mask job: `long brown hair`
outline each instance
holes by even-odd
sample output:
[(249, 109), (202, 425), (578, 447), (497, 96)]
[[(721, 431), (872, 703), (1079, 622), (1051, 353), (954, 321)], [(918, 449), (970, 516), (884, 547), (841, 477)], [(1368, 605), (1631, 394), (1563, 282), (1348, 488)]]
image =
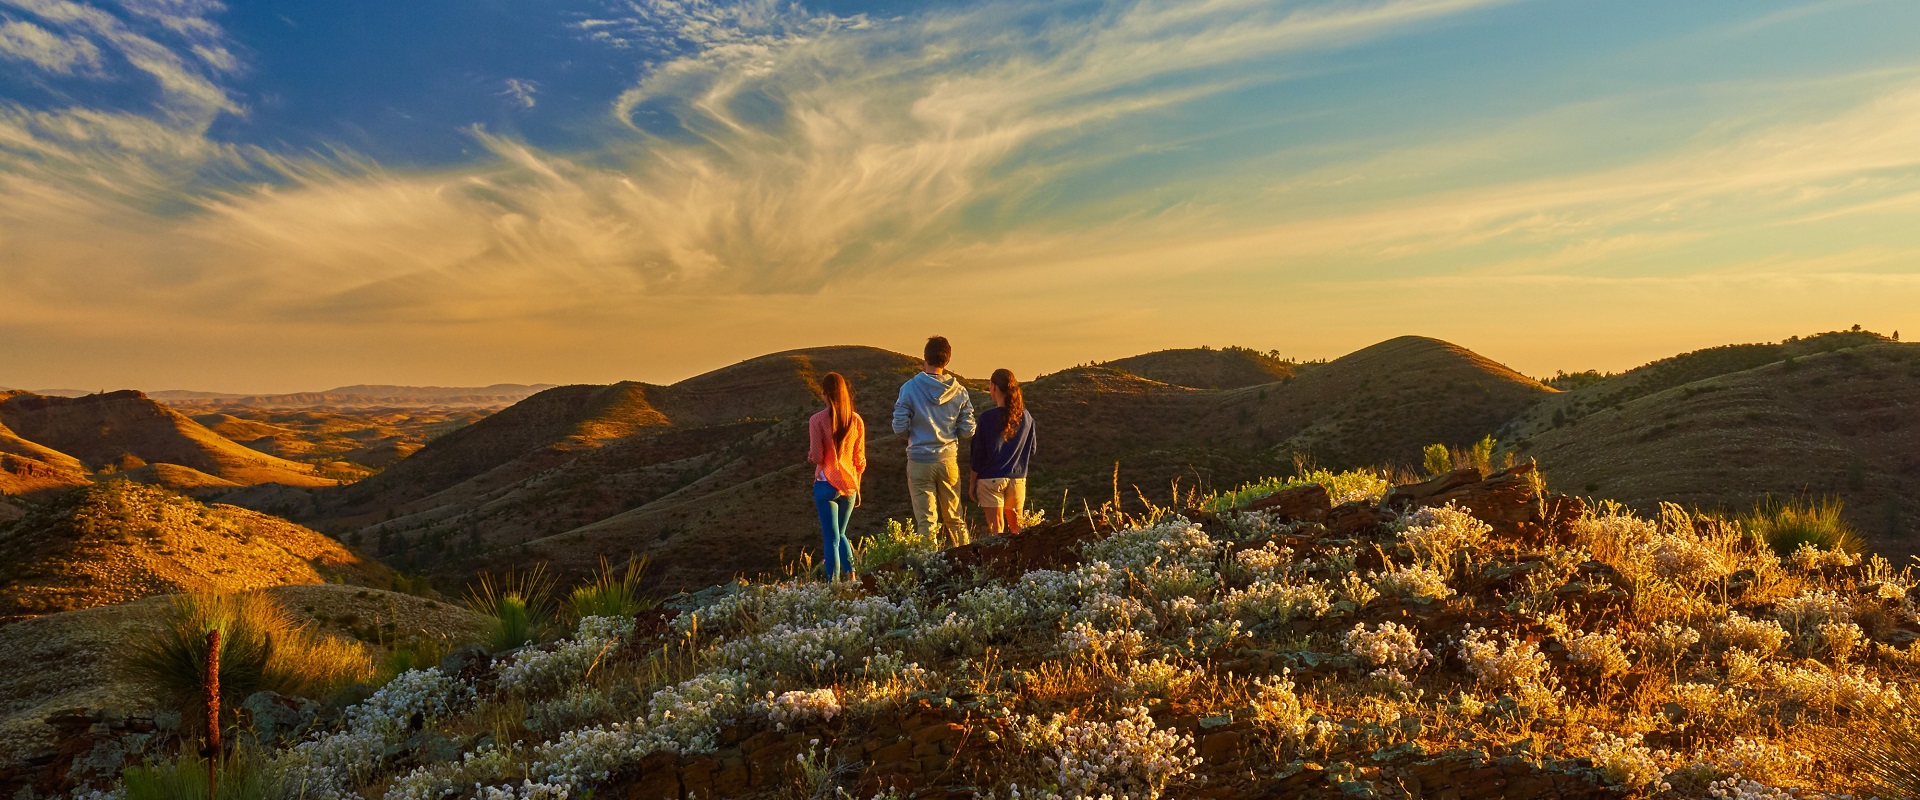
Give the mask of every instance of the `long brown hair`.
[(844, 448), (850, 438), (855, 420), (857, 416), (853, 404), (850, 385), (843, 376), (836, 372), (829, 372), (821, 381), (821, 389), (828, 405), (832, 435), (836, 449)]
[(1005, 440), (1011, 440), (1025, 411), (1023, 395), (1020, 385), (1010, 370), (1003, 368), (993, 372), (990, 379), (993, 386), (999, 390), (1003, 400), (1004, 417), (1001, 437)]

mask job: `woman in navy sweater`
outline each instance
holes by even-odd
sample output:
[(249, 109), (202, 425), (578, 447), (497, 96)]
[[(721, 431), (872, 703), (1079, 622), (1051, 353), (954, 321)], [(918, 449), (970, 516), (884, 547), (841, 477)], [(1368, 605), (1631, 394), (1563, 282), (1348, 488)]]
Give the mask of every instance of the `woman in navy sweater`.
[(971, 446), (970, 464), (974, 483), (972, 494), (985, 513), (988, 531), (992, 534), (1020, 531), (1028, 465), (1036, 449), (1035, 424), (1025, 407), (1021, 387), (1009, 369), (998, 369), (991, 375), (990, 393), (997, 406), (980, 414)]

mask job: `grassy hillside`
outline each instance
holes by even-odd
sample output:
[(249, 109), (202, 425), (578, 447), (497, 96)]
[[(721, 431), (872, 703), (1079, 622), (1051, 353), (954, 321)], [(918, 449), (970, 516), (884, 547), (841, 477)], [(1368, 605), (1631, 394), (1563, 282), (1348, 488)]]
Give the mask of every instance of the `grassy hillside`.
[[(778, 567), (781, 552), (796, 553), (806, 541), (785, 525), (792, 513), (811, 514), (805, 494), (805, 418), (818, 408), (818, 376), (834, 370), (849, 377), (862, 413), (872, 426), (870, 448), (876, 462), (870, 495), (881, 499), (871, 512), (905, 516), (903, 466), (882, 469), (886, 452), (900, 450), (887, 430), (897, 386), (917, 368), (911, 358), (871, 348), (837, 346), (760, 357), (664, 387), (633, 383), (555, 388), (439, 439), (378, 476), (338, 490), (316, 493), (307, 518), (409, 569), (431, 569), (456, 579), (477, 566), (523, 562), (537, 553), (565, 570), (586, 570), (603, 554), (648, 553), (675, 541), (699, 543), (723, 528), (730, 538), (759, 539), (717, 558), (697, 556), (672, 561), (691, 565), (698, 577), (675, 575), (676, 566), (655, 571), (655, 580), (694, 580), (700, 585), (732, 574), (735, 563)], [(783, 496), (770, 504), (740, 501), (742, 487), (778, 480), (800, 487), (798, 505)], [(294, 502), (286, 497), (262, 497), (262, 504)], [(569, 532), (597, 525), (592, 535)]]
[(22, 438), (0, 423), (0, 494), (22, 495), (39, 493), (86, 484), (90, 470), (77, 459), (69, 455)]
[(360, 557), (332, 539), (280, 519), (230, 506), (210, 506), (157, 487), (119, 481), (73, 490), (57, 501), (30, 510), (25, 516), (0, 528), (0, 616), (15, 617), (121, 603), (145, 596), (190, 591), (238, 591), (291, 584), (314, 584), (335, 581), (389, 586), (394, 576), (384, 565)]
[(1887, 337), (1868, 331), (1846, 331), (1791, 338), (1781, 343), (1737, 344), (1704, 349), (1661, 359), (1617, 375), (1582, 382), (1579, 387), (1548, 399), (1515, 418), (1504, 433), (1512, 438), (1523, 438), (1603, 410), (1615, 409), (1631, 401), (1691, 383), (1785, 361), (1858, 346), (1891, 342)]
[[(63, 745), (60, 728), (47, 722), (63, 712), (98, 710), (109, 718), (126, 716), (151, 723), (157, 710), (154, 701), (116, 669), (131, 642), (160, 626), (173, 597), (148, 597), (126, 603), (51, 614), (0, 626), (0, 787), (12, 776), (33, 776), (59, 764)], [(454, 647), (478, 636), (483, 623), (479, 616), (457, 605), (366, 587), (326, 584), (275, 587), (262, 590), (296, 621), (379, 648), (397, 642), (445, 642)], [(114, 741), (100, 752), (65, 753), (66, 757), (81, 756), (71, 780), (111, 776), (123, 746), (130, 750), (166, 737), (168, 730), (136, 732), (134, 741)], [(153, 746), (149, 752), (167, 754), (172, 747)]]
[(676, 599), (663, 613), (587, 619), (557, 641), (466, 662), (466, 669), (409, 672), (299, 746), (267, 750), (250, 763), (249, 775), (307, 798), (691, 797), (776, 798), (1310, 798), (1750, 798), (1908, 796), (1920, 773), (1902, 749), (1920, 739), (1920, 723), (1902, 688), (1920, 676), (1909, 571), (1812, 549), (1784, 559), (1709, 518), (1669, 515), (1655, 521), (1536, 493), (1523, 470), (1429, 494), (1414, 486), (1334, 511), (1321, 486), (1299, 487), (1274, 511), (1062, 523), (944, 553), (906, 539), (888, 542), (888, 557), (863, 564), (867, 580), (836, 585), (801, 579), (730, 584)]
[(1408, 336), (1396, 338), (1336, 359), (1279, 385), (1234, 390), (1212, 412), (1195, 419), (1185, 433), (1197, 441), (1218, 442), (1233, 436), (1247, 446), (1304, 454), (1333, 467), (1418, 463), (1420, 447), (1430, 443), (1465, 444), (1485, 435), (1553, 392), (1538, 382), (1464, 348), (1435, 339)]
[(193, 415), (194, 419), (218, 434), (260, 452), (321, 467), (334, 472), (367, 471), (388, 466), (418, 450), (427, 441), (487, 417), (494, 409), (427, 410), (409, 409), (379, 409), (340, 411), (258, 408), (230, 406), (214, 412)]
[[(887, 430), (897, 386), (917, 368), (912, 357), (846, 346), (763, 356), (669, 386), (561, 387), (437, 440), (406, 461), (353, 486), (314, 493), (306, 518), (406, 570), (424, 570), (458, 582), (476, 570), (545, 560), (569, 575), (591, 568), (600, 556), (652, 555), (652, 586), (669, 591), (773, 570), (818, 545), (804, 521), (812, 518), (804, 420), (818, 407), (818, 375), (837, 370), (849, 376), (870, 430), (867, 501), (855, 518), (856, 535), (878, 532), (889, 518), (908, 517), (902, 443)], [(1423, 444), (1477, 440), (1547, 390), (1490, 361), (1446, 343), (1409, 337), (1258, 386), (1232, 390), (1199, 389), (1158, 381), (1110, 366), (1076, 368), (1031, 381), (1025, 395), (1040, 427), (1042, 452), (1029, 483), (1033, 506), (1056, 514), (1112, 499), (1117, 463), (1124, 502), (1137, 508), (1140, 492), (1166, 503), (1172, 477), (1188, 489), (1229, 486), (1290, 469), (1297, 451), (1336, 467), (1416, 459)], [(1190, 351), (1125, 362), (1163, 366), (1215, 351)], [(1245, 353), (1226, 351), (1244, 366)], [(976, 391), (977, 408), (990, 402)]]
[(317, 473), (313, 467), (270, 456), (236, 444), (179, 413), (135, 391), (123, 391), (72, 398), (48, 397), (24, 392), (0, 396), (0, 423), (17, 437), (69, 456), (90, 472), (112, 472), (161, 463), (178, 465), (240, 485), (275, 483), (298, 486), (330, 485), (336, 482)]
[(1103, 363), (1098, 366), (1120, 370), (1152, 380), (1197, 389), (1229, 389), (1273, 383), (1294, 375), (1300, 366), (1271, 354), (1258, 352), (1248, 348), (1230, 347), (1219, 350), (1204, 348), (1164, 350)]
[(1898, 558), (1920, 552), (1920, 439), (1920, 346), (1883, 342), (1819, 352), (1680, 384), (1610, 406), (1534, 436), (1520, 452), (1537, 459), (1557, 487), (1620, 500), (1646, 510), (1663, 500), (1705, 508), (1745, 509), (1768, 496), (1834, 496), (1844, 499), (1853, 523), (1879, 551)]

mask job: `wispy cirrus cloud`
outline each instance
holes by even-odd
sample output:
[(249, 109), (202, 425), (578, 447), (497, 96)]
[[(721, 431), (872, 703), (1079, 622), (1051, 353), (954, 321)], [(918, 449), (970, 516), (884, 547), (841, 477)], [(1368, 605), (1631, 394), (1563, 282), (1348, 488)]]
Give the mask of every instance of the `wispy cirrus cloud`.
[[(1591, 160), (1572, 149), (1612, 125), (1630, 132), (1634, 114), (1585, 97), (1446, 130), (1406, 122), (1395, 139), (1352, 125), (1352, 143), (1226, 147), (1212, 117), (1249, 97), (1276, 107), (1235, 124), (1284, 130), (1290, 91), (1332, 73), (1349, 50), (1379, 60), (1384, 45), (1525, 9), (1505, 0), (1237, 0), (1038, 3), (1010, 0), (898, 16), (834, 15), (786, 1), (641, 0), (604, 3), (574, 17), (567, 34), (632, 59), (635, 80), (605, 97), (591, 146), (542, 147), (509, 130), (568, 89), (497, 74), (479, 86), (517, 114), (503, 125), (466, 127), (475, 154), (452, 167), (381, 164), (346, 150), (297, 151), (238, 145), (209, 134), (216, 119), (245, 115), (247, 100), (229, 84), (246, 67), (211, 2), (142, 0), (111, 11), (71, 0), (1, 0), (52, 40), (93, 46), (98, 56), (60, 75), (139, 76), (156, 88), (146, 106), (32, 108), (0, 102), (0, 278), (35, 302), (272, 326), (564, 325), (630, 308), (663, 318), (721, 297), (763, 306), (831, 295), (879, 303), (914, 303), (915, 287), (1015, 277), (1054, 296), (1085, 290), (1119, 304), (1183, 280), (1215, 288), (1366, 282), (1401, 288), (1427, 279), (1635, 277), (1685, 261), (1690, 272), (1879, 271), (1912, 244), (1892, 236), (1876, 250), (1836, 240), (1841, 220), (1901, 213), (1920, 184), (1920, 82), (1898, 69), (1858, 77), (1815, 114), (1748, 113), (1738, 124), (1706, 124), (1631, 159)], [(1762, 109), (1794, 88), (1753, 86), (1745, 106)], [(1534, 170), (1512, 166), (1530, 152), (1571, 154)], [(1788, 244), (1757, 254), (1795, 224), (1804, 231)]]
[(91, 73), (99, 69), (101, 60), (100, 50), (85, 38), (78, 36), (62, 36), (30, 22), (16, 20), (0, 21), (0, 56), (18, 62), (29, 64), (51, 73), (66, 75)]

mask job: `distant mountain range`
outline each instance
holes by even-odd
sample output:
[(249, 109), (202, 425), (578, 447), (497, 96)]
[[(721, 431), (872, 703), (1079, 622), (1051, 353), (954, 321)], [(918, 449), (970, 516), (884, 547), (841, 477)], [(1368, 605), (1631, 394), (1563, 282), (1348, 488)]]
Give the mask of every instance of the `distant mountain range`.
[[(553, 386), (549, 384), (498, 384), (482, 387), (427, 387), (361, 384), (314, 392), (256, 395), (185, 390), (165, 390), (146, 392), (147, 397), (179, 407), (202, 409), (235, 406), (271, 408), (476, 407), (499, 407), (513, 403)], [(76, 398), (99, 393), (80, 390), (54, 389), (32, 391), (43, 396)]]

